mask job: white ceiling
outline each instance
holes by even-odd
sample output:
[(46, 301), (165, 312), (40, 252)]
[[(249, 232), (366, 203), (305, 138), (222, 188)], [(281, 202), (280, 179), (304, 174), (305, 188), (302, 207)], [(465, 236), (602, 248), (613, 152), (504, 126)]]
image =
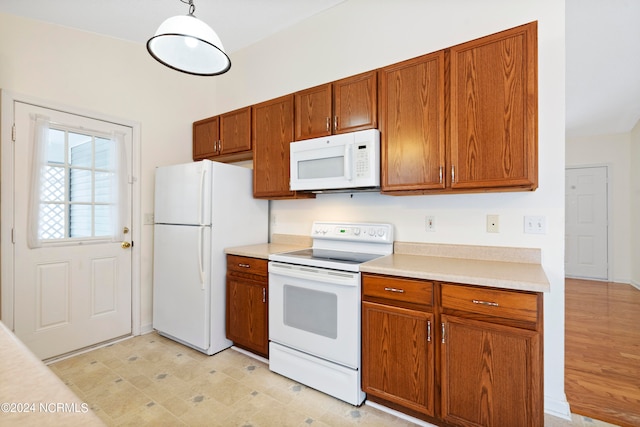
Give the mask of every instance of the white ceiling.
[[(566, 0), (566, 127), (568, 136), (577, 136), (628, 132), (640, 118), (640, 0)], [(174, 0), (0, 0), (0, 12), (18, 15), (144, 44), (163, 20), (171, 16), (187, 14), (189, 5)], [(195, 0), (195, 15), (216, 30), (228, 52), (236, 51), (337, 4), (346, 0)]]

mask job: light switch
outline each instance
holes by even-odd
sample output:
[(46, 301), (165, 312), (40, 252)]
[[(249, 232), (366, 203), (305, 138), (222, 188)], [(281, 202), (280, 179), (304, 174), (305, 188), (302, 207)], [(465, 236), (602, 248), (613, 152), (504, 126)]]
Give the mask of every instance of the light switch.
[(531, 234), (546, 234), (546, 216), (524, 216), (524, 233)]

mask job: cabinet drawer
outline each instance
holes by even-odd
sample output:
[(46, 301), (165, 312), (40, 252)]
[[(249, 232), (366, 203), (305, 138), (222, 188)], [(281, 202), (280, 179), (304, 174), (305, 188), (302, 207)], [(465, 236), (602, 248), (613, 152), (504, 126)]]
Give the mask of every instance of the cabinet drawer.
[(432, 306), (433, 304), (433, 282), (427, 281), (390, 277), (363, 275), (363, 294), (368, 296), (418, 304)]
[(534, 294), (503, 290), (487, 289), (476, 287), (443, 284), (441, 288), (442, 296), (441, 302), (443, 309), (459, 310), (510, 319), (532, 322), (537, 322), (537, 301), (538, 297)]
[(245, 273), (267, 276), (268, 274), (268, 260), (256, 258), (238, 256), (234, 255), (227, 255), (227, 270), (230, 272), (235, 271)]

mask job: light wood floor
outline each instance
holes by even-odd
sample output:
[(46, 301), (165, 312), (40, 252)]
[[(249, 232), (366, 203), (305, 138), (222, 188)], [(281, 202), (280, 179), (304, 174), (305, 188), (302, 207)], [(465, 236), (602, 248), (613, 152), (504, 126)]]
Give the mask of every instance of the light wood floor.
[(572, 412), (622, 426), (640, 426), (640, 291), (629, 284), (611, 283), (572, 279), (566, 279), (565, 330), (565, 391)]

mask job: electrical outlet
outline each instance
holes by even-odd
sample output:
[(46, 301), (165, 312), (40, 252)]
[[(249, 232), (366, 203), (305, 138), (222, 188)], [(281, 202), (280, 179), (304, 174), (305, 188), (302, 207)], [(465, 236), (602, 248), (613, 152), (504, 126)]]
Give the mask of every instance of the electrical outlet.
[(433, 216), (426, 216), (425, 219), (425, 227), (426, 231), (431, 232), (435, 232), (435, 217)]
[(524, 233), (531, 234), (546, 234), (546, 220), (545, 216), (524, 216)]
[(497, 215), (487, 215), (486, 219), (487, 221), (486, 228), (488, 233), (499, 233), (499, 216)]

